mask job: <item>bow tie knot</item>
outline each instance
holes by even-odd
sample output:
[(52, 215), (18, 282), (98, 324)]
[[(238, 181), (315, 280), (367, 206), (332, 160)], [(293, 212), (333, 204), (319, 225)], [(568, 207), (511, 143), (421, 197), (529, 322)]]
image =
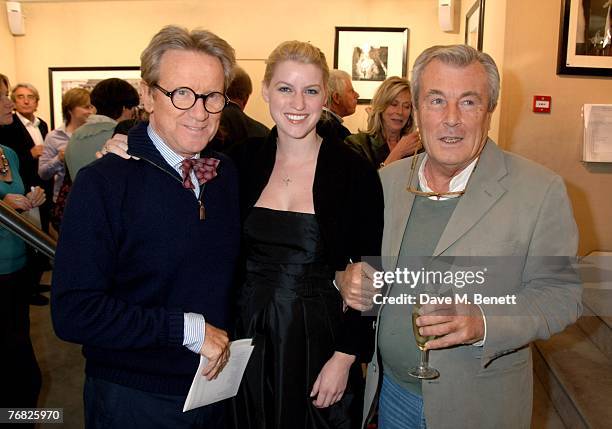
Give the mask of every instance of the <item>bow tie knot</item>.
[(214, 158), (193, 158), (189, 159), (184, 159), (181, 163), (181, 168), (183, 176), (183, 187), (187, 189), (196, 189), (190, 178), (190, 172), (193, 171), (198, 181), (199, 185), (203, 184), (217, 176), (216, 170), (221, 160)]

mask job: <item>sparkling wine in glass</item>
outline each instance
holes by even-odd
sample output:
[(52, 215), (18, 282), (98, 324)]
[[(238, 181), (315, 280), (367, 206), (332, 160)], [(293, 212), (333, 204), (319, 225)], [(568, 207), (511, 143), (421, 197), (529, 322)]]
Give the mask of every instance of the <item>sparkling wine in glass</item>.
[(418, 347), (420, 351), (420, 360), (417, 366), (413, 368), (409, 371), (409, 375), (421, 379), (434, 379), (440, 376), (439, 370), (429, 367), (428, 356), (428, 350), (425, 349), (425, 345), (428, 341), (433, 340), (436, 336), (422, 336), (419, 332), (419, 328), (416, 324), (416, 320), (419, 316), (418, 313), (421, 307), (421, 303), (414, 303), (412, 311), (412, 324), (414, 336)]

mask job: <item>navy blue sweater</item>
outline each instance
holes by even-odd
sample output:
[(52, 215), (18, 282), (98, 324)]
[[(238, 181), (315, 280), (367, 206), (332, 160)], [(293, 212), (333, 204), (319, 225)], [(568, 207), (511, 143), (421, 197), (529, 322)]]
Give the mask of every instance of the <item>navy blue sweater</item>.
[(57, 335), (64, 340), (83, 344), (83, 352), (87, 360), (86, 371), (88, 375), (144, 391), (186, 396), (200, 357), (183, 346), (183, 313), (192, 312), (204, 315), (208, 323), (221, 328), (228, 326), (230, 288), (239, 248), (239, 213), (237, 173), (231, 160), (220, 153), (207, 154), (221, 159), (216, 178), (206, 184), (201, 195), (206, 209), (206, 220), (200, 220), (198, 202), (193, 192), (183, 188), (178, 173), (166, 163), (148, 137), (144, 123), (129, 132), (129, 153), (141, 159), (127, 161), (110, 154), (80, 170), (72, 187), (66, 208), (56, 254), (52, 292), (52, 318)]

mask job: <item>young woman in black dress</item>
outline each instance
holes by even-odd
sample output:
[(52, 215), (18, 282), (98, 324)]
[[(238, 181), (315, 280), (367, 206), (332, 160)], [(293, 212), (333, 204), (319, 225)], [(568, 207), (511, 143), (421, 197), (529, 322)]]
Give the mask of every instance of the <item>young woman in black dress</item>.
[(344, 308), (342, 300), (332, 281), (337, 271), (343, 271), (350, 262), (359, 260), (362, 256), (379, 255), (383, 222), (383, 200), (381, 186), (375, 169), (342, 142), (317, 133), (317, 124), (327, 97), (328, 68), (323, 52), (308, 43), (293, 41), (282, 43), (269, 55), (263, 83), (263, 95), (276, 125), (267, 138), (253, 139), (238, 147), (234, 155), (241, 177), (244, 255), (244, 274), (240, 296), (238, 329), (239, 337), (253, 337), (255, 345), (235, 406), (236, 428), (356, 428), (360, 426), (362, 409), (361, 372), (356, 356), (364, 336), (359, 313)]

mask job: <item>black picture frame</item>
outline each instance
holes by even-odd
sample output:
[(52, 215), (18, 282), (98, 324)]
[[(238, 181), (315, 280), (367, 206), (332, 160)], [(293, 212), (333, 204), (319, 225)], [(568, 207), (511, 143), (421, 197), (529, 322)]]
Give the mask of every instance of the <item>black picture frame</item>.
[[(465, 29), (464, 42), (465, 44), (473, 47), (479, 51), (483, 51), (483, 37), (484, 31), (485, 9), (485, 0), (477, 0), (468, 11), (465, 18)], [(473, 34), (474, 24), (477, 24), (476, 27), (475, 35)]]
[(366, 104), (370, 103), (375, 91), (386, 78), (393, 76), (407, 77), (407, 61), (409, 37), (409, 29), (394, 27), (335, 27), (334, 62), (334, 68), (347, 72), (351, 76), (353, 88), (360, 94), (358, 104)]
[(559, 37), (557, 61), (557, 75), (564, 75), (612, 77), (612, 56), (608, 55), (601, 56), (581, 54), (577, 53), (579, 48), (577, 43), (578, 29), (578, 16), (580, 8), (579, 0), (562, 0), (561, 8)]
[(50, 120), (52, 129), (63, 122), (61, 104), (62, 100), (62, 96), (67, 90), (77, 87), (85, 88), (91, 90), (95, 84), (101, 80), (114, 77), (124, 79), (131, 83), (140, 94), (140, 68), (137, 66), (109, 66), (97, 67), (93, 66), (91, 67), (49, 67), (48, 72), (49, 88), (50, 110)]

